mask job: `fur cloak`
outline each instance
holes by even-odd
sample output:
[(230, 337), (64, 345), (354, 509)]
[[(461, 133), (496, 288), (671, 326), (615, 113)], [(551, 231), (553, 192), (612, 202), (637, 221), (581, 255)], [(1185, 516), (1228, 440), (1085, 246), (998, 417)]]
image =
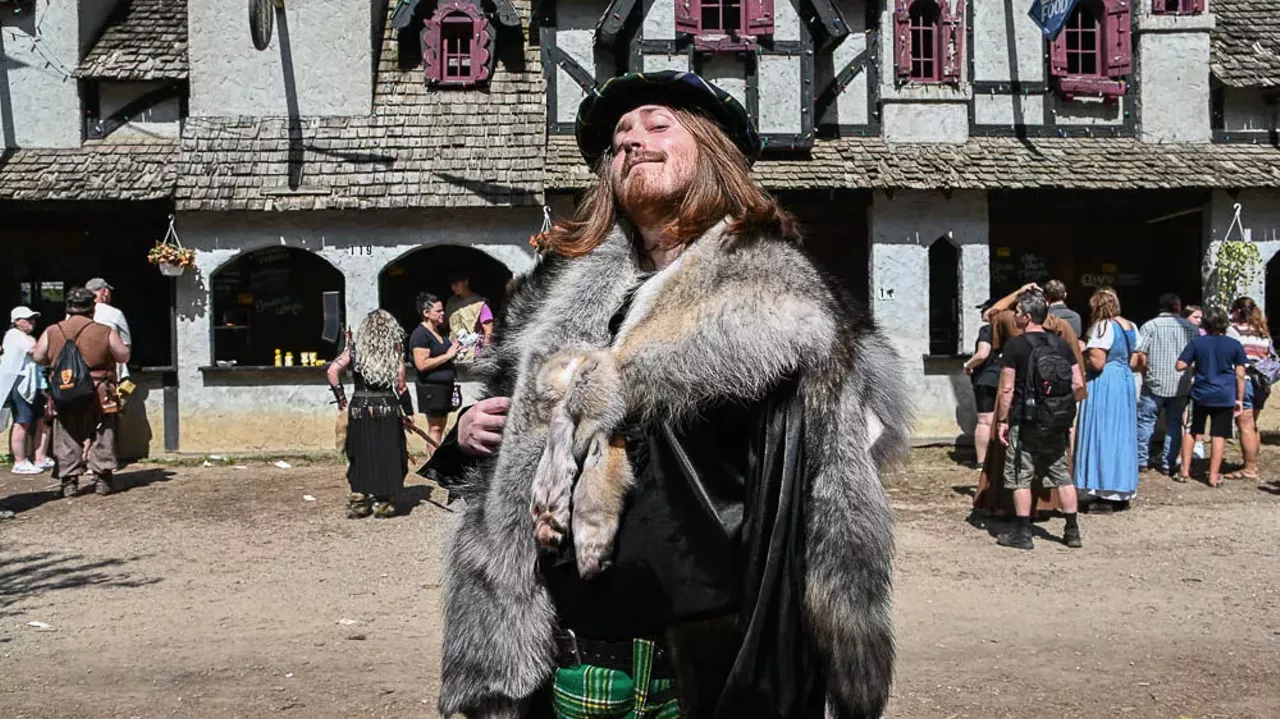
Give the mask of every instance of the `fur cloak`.
[[(802, 416), (801, 543), (802, 642), (826, 685), (828, 714), (839, 719), (879, 716), (889, 696), (894, 654), (890, 612), (892, 513), (879, 479), (879, 467), (906, 448), (908, 412), (898, 359), (870, 320), (853, 308), (795, 245), (772, 237), (729, 238), (722, 222), (691, 244), (675, 263), (645, 282), (628, 230), (618, 226), (595, 251), (578, 258), (547, 257), (513, 292), (489, 355), (489, 392), (513, 398), (499, 452), (470, 470), (467, 509), (450, 548), (446, 578), (442, 713), (481, 718), (519, 716), (521, 703), (545, 686), (554, 672), (556, 611), (539, 572), (531, 489), (547, 448), (556, 404), (547, 397), (545, 370), (568, 351), (603, 359), (594, 372), (578, 373), (575, 392), (617, 400), (580, 423), (608, 424), (620, 418), (676, 428), (718, 401), (759, 402), (784, 382), (795, 383), (797, 413)], [(630, 307), (615, 337), (610, 321), (630, 299)]]

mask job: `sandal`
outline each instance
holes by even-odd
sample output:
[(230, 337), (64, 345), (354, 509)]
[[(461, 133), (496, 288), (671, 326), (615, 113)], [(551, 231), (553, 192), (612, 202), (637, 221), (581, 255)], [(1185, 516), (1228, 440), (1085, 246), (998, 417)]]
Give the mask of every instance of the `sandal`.
[(1247, 480), (1256, 482), (1260, 480), (1260, 476), (1256, 474), (1249, 474), (1243, 471), (1233, 473), (1222, 476), (1224, 480)]
[(1190, 482), (1191, 478), (1189, 475), (1175, 474), (1169, 475), (1173, 481), (1179, 483), (1185, 483)]

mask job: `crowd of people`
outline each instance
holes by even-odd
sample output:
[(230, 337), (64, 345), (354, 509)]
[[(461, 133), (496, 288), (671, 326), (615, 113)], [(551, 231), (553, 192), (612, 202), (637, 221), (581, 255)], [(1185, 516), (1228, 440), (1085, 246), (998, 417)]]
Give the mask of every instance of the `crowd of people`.
[(50, 470), (65, 498), (78, 493), (82, 475), (92, 474), (97, 494), (109, 494), (113, 489), (113, 474), (117, 467), (115, 437), (118, 415), (131, 389), (126, 363), (130, 359), (132, 340), (124, 314), (111, 304), (114, 288), (102, 278), (93, 278), (81, 287), (70, 288), (65, 295), (65, 317), (36, 334), (40, 313), (24, 305), (12, 308), (0, 358), (0, 414), (11, 414), (13, 425), (10, 438), (14, 475), (37, 475)]
[[(1207, 485), (1220, 487), (1225, 443), (1238, 430), (1244, 468), (1230, 478), (1257, 480), (1260, 437), (1256, 421), (1280, 372), (1280, 365), (1263, 312), (1250, 297), (1239, 297), (1229, 308), (1184, 306), (1175, 294), (1160, 296), (1158, 315), (1140, 327), (1123, 316), (1117, 294), (1110, 288), (1098, 288), (1089, 299), (1089, 325), (1065, 305), (1066, 287), (1055, 279), (1042, 286), (1029, 284), (1005, 297), (979, 306), (984, 319), (973, 354), (964, 367), (972, 379), (978, 418), (974, 442), (982, 470), (974, 508), (990, 514), (1015, 516), (1015, 530), (998, 536), (1000, 545), (1033, 549), (1030, 521), (1037, 511), (1060, 510), (1067, 520), (1062, 541), (1073, 548), (1083, 546), (1076, 511), (1099, 515), (1128, 510), (1139, 489), (1139, 476), (1150, 471), (1164, 473), (1180, 483), (1192, 479), (1193, 459), (1204, 456), (1204, 438), (1209, 437)], [(1153, 453), (1152, 442), (1161, 423), (1164, 436)]]
[[(396, 499), (408, 474), (406, 430), (420, 432), (427, 443), (429, 454), (441, 444), (449, 415), (460, 406), (462, 397), (457, 382), (457, 366), (478, 359), (493, 334), (493, 313), (487, 301), (471, 291), (468, 277), (455, 275), (451, 282), (452, 296), (447, 305), (429, 291), (418, 294), (415, 304), (421, 322), (409, 333), (406, 353), (406, 333), (391, 313), (379, 308), (366, 315), (338, 357), (328, 366), (327, 377), (339, 409), (339, 436), (348, 460), (347, 477), (350, 491), (346, 515), (354, 520), (370, 516), (385, 518), (397, 514)], [(425, 416), (427, 429), (422, 432), (413, 421), (415, 413), (406, 378), (406, 360), (416, 371), (415, 387), (419, 412)], [(355, 382), (352, 396), (348, 400), (342, 380), (349, 373)]]

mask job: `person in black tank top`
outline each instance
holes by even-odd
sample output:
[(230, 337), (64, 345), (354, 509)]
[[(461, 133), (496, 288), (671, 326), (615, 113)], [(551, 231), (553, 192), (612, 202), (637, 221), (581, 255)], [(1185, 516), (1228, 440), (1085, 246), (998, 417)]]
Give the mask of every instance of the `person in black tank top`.
[(437, 445), (442, 439), (449, 412), (453, 409), (453, 402), (456, 373), (454, 359), (462, 347), (459, 343), (449, 341), (443, 332), (444, 313), (442, 302), (434, 295), (423, 291), (416, 299), (417, 310), (424, 321), (414, 329), (410, 339), (411, 358), (417, 371), (416, 383), (419, 411), (427, 417), (427, 433)]

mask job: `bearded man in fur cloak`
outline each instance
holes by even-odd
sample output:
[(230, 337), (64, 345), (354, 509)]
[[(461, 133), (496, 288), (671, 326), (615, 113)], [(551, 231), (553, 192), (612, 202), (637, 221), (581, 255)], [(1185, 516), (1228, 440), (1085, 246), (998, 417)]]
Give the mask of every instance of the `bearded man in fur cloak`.
[(892, 521), (878, 468), (904, 449), (908, 414), (895, 358), (885, 337), (801, 251), (796, 223), (752, 178), (749, 168), (762, 146), (745, 112), (732, 97), (693, 74), (669, 72), (615, 77), (585, 99), (575, 128), (580, 149), (599, 177), (575, 215), (543, 237), (539, 265), (514, 288), (486, 359), (490, 397), (464, 413), (453, 436), (431, 461), (441, 477), (456, 477), (468, 504), (448, 556), (441, 711), (477, 719), (632, 717), (704, 719), (845, 719), (880, 716), (888, 699), (894, 656), (890, 613)]

